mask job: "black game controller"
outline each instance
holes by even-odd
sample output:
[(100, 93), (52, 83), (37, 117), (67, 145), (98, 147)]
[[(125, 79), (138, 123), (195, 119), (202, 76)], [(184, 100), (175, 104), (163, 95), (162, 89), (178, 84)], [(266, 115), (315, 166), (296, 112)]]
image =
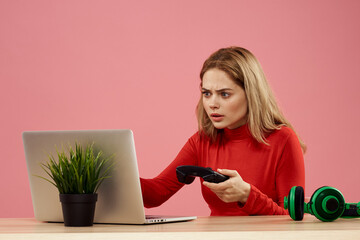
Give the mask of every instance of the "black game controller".
[(194, 181), (195, 177), (202, 177), (204, 181), (215, 183), (219, 183), (227, 180), (229, 177), (214, 171), (210, 168), (198, 167), (200, 166), (182, 165), (184, 166), (179, 166), (176, 168), (176, 172), (177, 176), (179, 182), (187, 184), (191, 184)]

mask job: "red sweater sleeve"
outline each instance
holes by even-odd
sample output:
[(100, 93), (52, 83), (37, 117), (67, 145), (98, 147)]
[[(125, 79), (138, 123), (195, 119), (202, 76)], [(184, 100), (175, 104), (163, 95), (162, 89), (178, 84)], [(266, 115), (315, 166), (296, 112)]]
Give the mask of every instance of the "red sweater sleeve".
[(197, 165), (197, 159), (196, 148), (194, 144), (195, 138), (190, 138), (181, 150), (173, 162), (164, 170), (156, 177), (152, 179), (146, 179), (140, 178), (141, 187), (142, 191), (144, 206), (148, 208), (155, 207), (159, 206), (167, 200), (173, 195), (181, 188), (185, 185), (179, 182), (178, 181), (176, 175), (176, 167), (180, 165)]
[(255, 186), (251, 184), (251, 191), (247, 202), (243, 205), (239, 205), (243, 211), (248, 213), (250, 215), (287, 215), (288, 211), (284, 209), (284, 196), (287, 196), (292, 186), (302, 186), (305, 190), (305, 175), (303, 154), (297, 137), (295, 134), (291, 134), (288, 138), (281, 154), (276, 170), (276, 181), (275, 185), (278, 198), (276, 202), (263, 193)]

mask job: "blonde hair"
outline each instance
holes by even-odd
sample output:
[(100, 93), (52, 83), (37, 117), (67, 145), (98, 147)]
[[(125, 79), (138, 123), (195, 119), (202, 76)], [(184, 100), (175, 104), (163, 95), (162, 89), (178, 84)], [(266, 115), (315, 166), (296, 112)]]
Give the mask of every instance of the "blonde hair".
[[(268, 145), (265, 138), (266, 134), (279, 129), (284, 125), (295, 131), (289, 121), (283, 115), (278, 106), (275, 98), (263, 72), (262, 68), (260, 64), (252, 53), (246, 49), (238, 47), (221, 48), (211, 55), (204, 63), (200, 73), (201, 85), (205, 72), (215, 68), (226, 72), (231, 79), (238, 85), (244, 89), (246, 94), (248, 105), (247, 121), (250, 133), (257, 141)], [(215, 128), (207, 114), (204, 108), (201, 96), (197, 106), (197, 115), (199, 131), (215, 141), (220, 130)], [(297, 134), (302, 149), (305, 154), (306, 146)]]

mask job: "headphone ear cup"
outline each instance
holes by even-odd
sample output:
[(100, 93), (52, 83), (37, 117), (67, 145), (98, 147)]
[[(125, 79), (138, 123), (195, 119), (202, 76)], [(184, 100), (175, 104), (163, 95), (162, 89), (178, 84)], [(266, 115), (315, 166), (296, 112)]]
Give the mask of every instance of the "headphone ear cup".
[(303, 219), (304, 211), (304, 191), (302, 187), (300, 186), (294, 186), (296, 187), (292, 187), (289, 193), (287, 206), (288, 208), (289, 214), (292, 219), (296, 221), (299, 221)]
[(296, 220), (302, 220), (304, 215), (304, 191), (302, 187), (301, 186), (297, 186), (295, 192), (295, 212)]
[(343, 196), (340, 191), (334, 188), (325, 186), (316, 190), (312, 196), (309, 205), (312, 214), (316, 216), (319, 220), (326, 221), (333, 221), (340, 217), (343, 213), (345, 208), (345, 201)]

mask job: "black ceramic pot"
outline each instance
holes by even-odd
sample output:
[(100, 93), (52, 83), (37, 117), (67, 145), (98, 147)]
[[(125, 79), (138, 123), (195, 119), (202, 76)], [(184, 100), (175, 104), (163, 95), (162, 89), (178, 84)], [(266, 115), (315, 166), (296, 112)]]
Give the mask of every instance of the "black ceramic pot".
[(94, 219), (95, 207), (97, 199), (97, 193), (93, 194), (60, 194), (60, 201), (62, 205), (62, 208), (65, 226), (92, 226)]

